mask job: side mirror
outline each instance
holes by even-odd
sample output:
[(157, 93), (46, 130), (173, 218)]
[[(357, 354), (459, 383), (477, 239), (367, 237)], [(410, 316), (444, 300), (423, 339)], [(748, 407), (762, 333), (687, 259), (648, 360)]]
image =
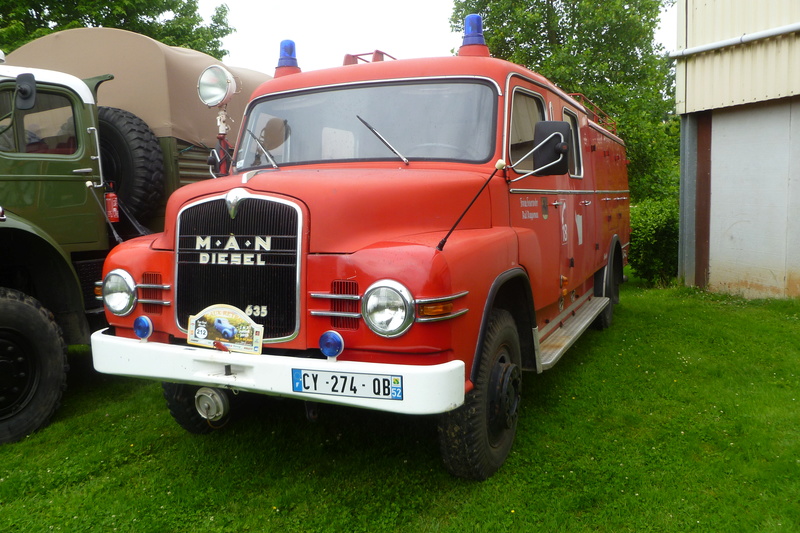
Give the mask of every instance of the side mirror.
[(23, 73), (18, 76), (16, 80), (16, 97), (15, 106), (17, 110), (28, 110), (34, 108), (36, 97), (36, 82), (33, 74), (29, 73)]
[(225, 174), (222, 170), (223, 161), (219, 154), (220, 148), (215, 148), (209, 151), (209, 155), (207, 159), (207, 163), (212, 177), (215, 178), (223, 176)]
[(535, 160), (538, 166), (532, 173), (537, 176), (560, 175), (569, 172), (569, 160), (568, 156), (569, 148), (567, 141), (570, 137), (570, 123), (559, 121), (541, 121), (535, 124), (534, 137), (534, 148)]

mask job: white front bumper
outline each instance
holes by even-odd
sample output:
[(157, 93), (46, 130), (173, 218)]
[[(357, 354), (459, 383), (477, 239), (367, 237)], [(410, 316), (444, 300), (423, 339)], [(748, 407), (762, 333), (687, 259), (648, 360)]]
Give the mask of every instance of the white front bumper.
[[(109, 334), (106, 329), (92, 333), (91, 341), (94, 366), (98, 372), (165, 381), (210, 386), (329, 403), (407, 414), (433, 414), (449, 411), (464, 403), (465, 366), (463, 361), (453, 361), (436, 365), (402, 365), (311, 359), (264, 354), (256, 355), (227, 352), (192, 346), (178, 346), (117, 337)], [(323, 375), (340, 374), (344, 376), (367, 375), (400, 376), (402, 384), (402, 399), (357, 397), (346, 393), (316, 392), (311, 392), (312, 375), (315, 371)], [(307, 377), (301, 384), (295, 379), (302, 375)]]

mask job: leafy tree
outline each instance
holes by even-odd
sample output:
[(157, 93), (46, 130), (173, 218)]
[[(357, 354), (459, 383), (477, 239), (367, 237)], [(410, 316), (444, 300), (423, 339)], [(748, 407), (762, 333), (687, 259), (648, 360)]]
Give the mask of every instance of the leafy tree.
[(7, 53), (32, 40), (56, 31), (84, 27), (104, 27), (124, 29), (145, 35), (171, 46), (180, 46), (194, 49), (220, 59), (228, 52), (222, 48), (222, 38), (235, 31), (228, 25), (227, 17), (228, 9), (224, 4), (217, 7), (209, 25), (203, 25), (203, 19), (198, 13), (197, 0), (30, 0), (26, 1), (12, 0), (0, 0), (0, 49)]
[(678, 137), (677, 120), (674, 114), (674, 89), (671, 62), (662, 47), (653, 41), (660, 9), (675, 0), (494, 0), (456, 0), (451, 25), (456, 30), (462, 29), (465, 15), (477, 12), (483, 16), (485, 38), (493, 55), (528, 67), (540, 73), (568, 92), (582, 93), (617, 120), (619, 134), (627, 143), (631, 189), (634, 200), (676, 194), (678, 184)]

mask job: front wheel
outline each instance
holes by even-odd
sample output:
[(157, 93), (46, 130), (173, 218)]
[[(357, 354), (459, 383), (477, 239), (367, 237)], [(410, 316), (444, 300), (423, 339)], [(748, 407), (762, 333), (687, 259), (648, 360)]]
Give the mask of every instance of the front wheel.
[(522, 378), (521, 373), (521, 353), (518, 332), (512, 315), (507, 310), (495, 309), (491, 315), (483, 346), (474, 388), (468, 393), (462, 406), (441, 416), (438, 428), (440, 449), (445, 466), (449, 472), (458, 477), (476, 480), (485, 480), (496, 472), (502, 465), (510, 452), (515, 437), (518, 419)]
[(14, 442), (43, 427), (47, 424), (59, 405), (66, 386), (67, 362), (66, 348), (61, 331), (50, 312), (41, 306), (37, 300), (16, 290), (0, 288), (0, 443)]

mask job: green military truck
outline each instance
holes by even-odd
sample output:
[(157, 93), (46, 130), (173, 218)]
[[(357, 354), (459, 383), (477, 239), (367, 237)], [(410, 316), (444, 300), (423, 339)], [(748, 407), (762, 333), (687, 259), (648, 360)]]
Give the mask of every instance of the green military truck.
[[(165, 46), (149, 38), (121, 30), (87, 28), (56, 33), (25, 45), (8, 56), (6, 64), (0, 64), (0, 443), (14, 442), (47, 424), (58, 407), (67, 382), (67, 345), (88, 344), (91, 331), (103, 323), (102, 305), (94, 296), (94, 283), (100, 279), (103, 261), (111, 247), (125, 238), (160, 226), (166, 197), (176, 187), (211, 176), (207, 162), (209, 149), (216, 144), (215, 111), (202, 105), (196, 95), (196, 82), (203, 69), (219, 62), (200, 52)], [(231, 68), (242, 91), (248, 93), (270, 76), (252, 71)], [(106, 202), (113, 203), (114, 192), (121, 221), (108, 222)], [(236, 118), (243, 114), (243, 107), (227, 109)]]

